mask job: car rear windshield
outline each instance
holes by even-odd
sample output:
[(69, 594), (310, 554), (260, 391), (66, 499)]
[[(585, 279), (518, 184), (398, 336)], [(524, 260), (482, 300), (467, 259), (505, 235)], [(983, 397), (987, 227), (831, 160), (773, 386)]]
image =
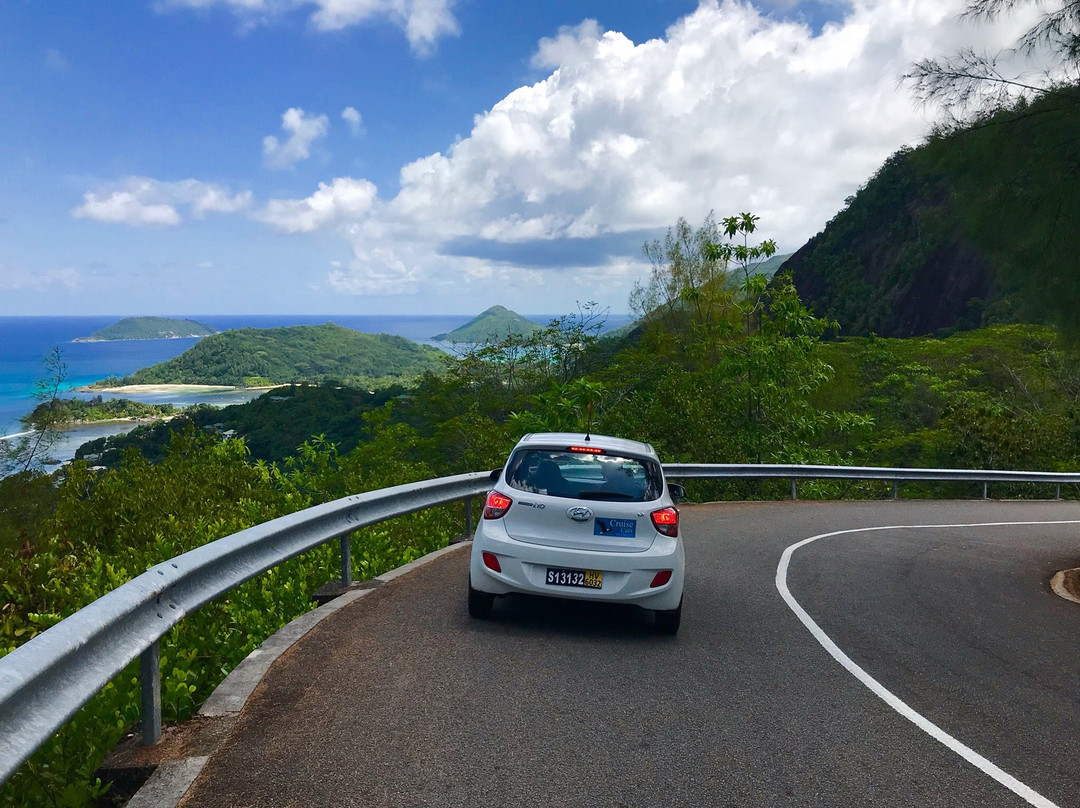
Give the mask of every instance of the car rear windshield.
[(577, 452), (561, 449), (546, 449), (530, 448), (515, 451), (508, 465), (506, 478), (509, 485), (518, 490), (558, 497), (608, 501), (647, 502), (659, 499), (663, 489), (663, 477), (659, 464), (651, 460), (605, 453)]

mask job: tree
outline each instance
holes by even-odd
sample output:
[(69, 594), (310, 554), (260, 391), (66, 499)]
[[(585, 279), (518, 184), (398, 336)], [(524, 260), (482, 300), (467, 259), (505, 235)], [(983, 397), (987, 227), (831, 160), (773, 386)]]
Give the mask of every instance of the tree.
[(700, 228), (694, 229), (681, 216), (673, 228), (669, 228), (662, 244), (659, 240), (644, 243), (642, 250), (652, 264), (648, 281), (636, 283), (629, 299), (630, 308), (649, 325), (657, 325), (669, 335), (679, 335), (684, 338), (726, 322), (732, 310), (731, 296), (727, 286), (727, 258), (709, 249), (721, 240), (721, 232), (711, 211)]
[(53, 347), (42, 361), (46, 374), (35, 383), (34, 396), (40, 403), (31, 414), (20, 420), (28, 432), (18, 438), (0, 441), (0, 474), (18, 471), (27, 472), (48, 459), (48, 453), (60, 437), (60, 431), (71, 419), (70, 411), (64, 407), (59, 395), (67, 376), (67, 367), (59, 347)]
[[(912, 85), (917, 99), (923, 103), (940, 105), (944, 108), (954, 126), (970, 118), (980, 119), (998, 110), (1011, 107), (1022, 98), (1037, 98), (1062, 87), (1075, 86), (1080, 78), (1080, 0), (1064, 0), (1048, 11), (1009, 49), (992, 54), (978, 52), (971, 48), (964, 48), (949, 57), (922, 59), (914, 65), (902, 79)], [(961, 16), (970, 20), (992, 22), (1000, 17), (1029, 6), (1041, 6), (1040, 0), (969, 0)], [(1054, 63), (1041, 69), (1020, 71), (1007, 67), (1011, 57), (1019, 57), (1033, 63), (1048, 53)]]

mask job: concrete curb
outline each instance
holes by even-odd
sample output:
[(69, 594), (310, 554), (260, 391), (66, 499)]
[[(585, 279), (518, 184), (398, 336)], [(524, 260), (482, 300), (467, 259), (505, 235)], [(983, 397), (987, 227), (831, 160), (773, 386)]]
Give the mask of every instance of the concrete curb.
[[(362, 582), (335, 599), (294, 619), (265, 640), (259, 648), (251, 652), (217, 687), (203, 705), (197, 715), (207, 718), (222, 717), (235, 718), (273, 663), (323, 619), (385, 584), (443, 556), (467, 546), (467, 541), (440, 549), (368, 581)], [(176, 808), (209, 759), (208, 755), (162, 762), (147, 781), (127, 803), (127, 808)]]
[(1080, 568), (1060, 571), (1051, 578), (1050, 585), (1053, 592), (1064, 599), (1080, 604)]

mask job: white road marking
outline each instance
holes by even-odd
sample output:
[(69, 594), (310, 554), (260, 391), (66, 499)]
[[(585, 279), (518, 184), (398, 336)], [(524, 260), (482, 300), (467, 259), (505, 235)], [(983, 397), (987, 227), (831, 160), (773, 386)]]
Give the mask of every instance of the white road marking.
[(1080, 519), (1054, 521), (989, 522), (966, 524), (912, 525), (881, 526), (834, 531), (807, 538), (786, 548), (777, 569), (775, 584), (784, 601), (826, 651), (854, 676), (893, 709), (932, 737), (1032, 805), (1038, 808), (1059, 808), (1056, 804), (1013, 777), (918, 713), (881, 684), (843, 652), (825, 633), (793, 597), (787, 586), (787, 571), (794, 551), (820, 539), (855, 533), (894, 530), (965, 528), (997, 526), (1054, 525), (1080, 524)]

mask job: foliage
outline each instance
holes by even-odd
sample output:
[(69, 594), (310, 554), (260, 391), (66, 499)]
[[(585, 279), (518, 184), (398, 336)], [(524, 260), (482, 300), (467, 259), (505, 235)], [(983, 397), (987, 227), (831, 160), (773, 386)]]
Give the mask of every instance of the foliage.
[(924, 165), (947, 180), (954, 220), (988, 259), (1002, 285), (1003, 297), (1025, 322), (1055, 322), (1071, 339), (1080, 339), (1080, 231), (1074, 225), (1080, 218), (1080, 196), (1076, 192), (1075, 179), (1080, 167), (1080, 86), (1056, 90), (1033, 102), (1022, 101), (985, 119), (980, 125), (934, 136), (919, 156)]
[(636, 283), (629, 299), (630, 308), (640, 316), (655, 338), (665, 334), (669, 340), (678, 341), (727, 323), (732, 309), (732, 297), (727, 287), (727, 260), (711, 248), (721, 242), (721, 231), (711, 212), (700, 228), (693, 229), (685, 219), (680, 218), (674, 227), (669, 229), (662, 245), (658, 240), (643, 244), (643, 251), (651, 263), (649, 278), (645, 283)]
[(127, 399), (114, 398), (105, 400), (99, 395), (89, 400), (54, 398), (39, 404), (29, 416), (31, 423), (51, 419), (60, 423), (71, 424), (82, 422), (94, 422), (118, 419), (145, 418), (158, 418), (170, 416), (176, 411), (172, 404), (150, 404)]
[(169, 338), (182, 338), (201, 337), (217, 333), (216, 329), (192, 320), (160, 317), (128, 317), (96, 331), (88, 337), (75, 339), (75, 342), (92, 341), (135, 340)]
[(424, 372), (437, 368), (442, 352), (395, 335), (370, 335), (328, 323), (318, 326), (297, 326), (262, 329), (248, 328), (228, 331), (206, 337), (178, 357), (139, 371), (121, 380), (121, 384), (209, 384), (239, 386), (255, 386), (304, 382), (334, 382), (364, 386), (409, 381)]
[[(1017, 41), (1012, 49), (994, 54), (982, 53), (970, 47), (961, 49), (951, 57), (922, 59), (903, 77), (913, 88), (917, 99), (924, 103), (940, 105), (954, 126), (982, 118), (999, 110), (1010, 108), (1019, 101), (1035, 99), (1080, 80), (1080, 2), (1076, 0), (1057, 0)], [(1044, 5), (1037, 0), (969, 0), (962, 15), (968, 19), (992, 21), (1023, 6)], [(1035, 64), (1050, 59), (1051, 65), (1040, 70), (1010, 71), (1008, 62), (1017, 56), (1026, 57)]]
[[(257, 523), (341, 496), (432, 476), (428, 468), (413, 458), (418, 439), (406, 425), (391, 425), (363, 447), (345, 456), (321, 438), (307, 443), (283, 465), (251, 463), (242, 440), (219, 440), (191, 429), (173, 436), (166, 458), (156, 465), (130, 450), (117, 469), (96, 474), (83, 463), (72, 463), (60, 485), (55, 513), (39, 525), (37, 542), (30, 552), (0, 556), (0, 581), (6, 601), (0, 614), (0, 653), (7, 653), (65, 616), (162, 560)], [(188, 617), (162, 639), (163, 715), (168, 722), (188, 718), (225, 674), (279, 626), (311, 607), (310, 594), (336, 573), (336, 541), (292, 560), (256, 578)], [(0, 806), (86, 805), (105, 789), (92, 775), (111, 746), (138, 717), (138, 679), (132, 666), (87, 705), (0, 790)], [(442, 546), (459, 527), (458, 509), (440, 508), (369, 528), (353, 535), (353, 572), (359, 578), (369, 578)]]
[(67, 376), (67, 367), (59, 348), (53, 347), (43, 360), (44, 375), (35, 382), (35, 397), (40, 403), (31, 414), (20, 420), (29, 433), (15, 438), (0, 441), (0, 477), (18, 471), (27, 472), (49, 460), (49, 452), (60, 436), (60, 430), (71, 421), (67, 414), (59, 405), (59, 395)]

